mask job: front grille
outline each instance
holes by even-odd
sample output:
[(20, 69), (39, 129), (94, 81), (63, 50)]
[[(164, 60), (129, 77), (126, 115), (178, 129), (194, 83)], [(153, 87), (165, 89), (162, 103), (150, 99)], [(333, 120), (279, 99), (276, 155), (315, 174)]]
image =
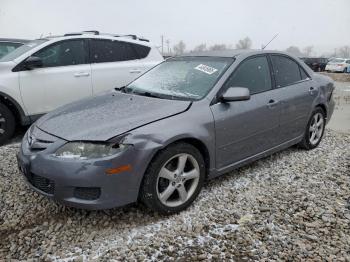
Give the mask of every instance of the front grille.
[(37, 152), (45, 150), (47, 148), (56, 141), (57, 141), (57, 137), (56, 137), (45, 132), (41, 130), (35, 126), (33, 126), (30, 131), (27, 137), (27, 141), (30, 149), (33, 152)]
[(33, 174), (34, 173), (30, 173), (26, 176), (31, 185), (32, 185), (36, 188), (48, 194), (54, 195), (55, 185), (56, 184), (52, 180)]
[(74, 197), (85, 200), (95, 200), (99, 198), (101, 193), (101, 192), (100, 188), (94, 187), (76, 187), (74, 190)]
[[(33, 139), (28, 142), (30, 146), (30, 150), (36, 152), (45, 150), (49, 145), (53, 143), (54, 142), (42, 140), (35, 138), (30, 138), (28, 139)], [(30, 142), (31, 141), (33, 142)]]

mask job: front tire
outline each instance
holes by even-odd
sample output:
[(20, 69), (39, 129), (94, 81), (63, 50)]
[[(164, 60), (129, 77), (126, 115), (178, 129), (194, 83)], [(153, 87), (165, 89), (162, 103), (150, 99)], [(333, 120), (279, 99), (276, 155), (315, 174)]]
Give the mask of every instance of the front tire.
[(142, 202), (149, 208), (161, 214), (170, 214), (179, 212), (187, 208), (193, 202), (200, 192), (205, 179), (205, 164), (202, 156), (198, 149), (191, 145), (186, 143), (176, 143), (166, 148), (158, 153), (149, 166), (145, 174), (141, 189), (140, 196)]
[(323, 109), (319, 107), (317, 107), (313, 112), (308, 122), (304, 135), (303, 139), (299, 144), (299, 146), (307, 150), (309, 150), (313, 149), (317, 147), (321, 141), (323, 136), (326, 123), (325, 113)]
[(15, 119), (13, 114), (12, 113), (5, 105), (1, 104), (0, 105), (0, 145), (2, 145), (8, 141), (13, 135), (15, 130)]

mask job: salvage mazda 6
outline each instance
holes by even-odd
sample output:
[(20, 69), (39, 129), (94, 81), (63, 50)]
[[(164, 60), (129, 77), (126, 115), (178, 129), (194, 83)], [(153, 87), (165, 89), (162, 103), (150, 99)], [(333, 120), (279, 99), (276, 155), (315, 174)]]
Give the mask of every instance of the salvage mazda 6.
[(206, 179), (213, 178), (245, 164), (296, 144), (306, 149), (312, 149), (318, 146), (322, 138), (325, 126), (333, 113), (334, 103), (332, 96), (334, 84), (328, 77), (313, 72), (299, 59), (281, 52), (272, 51), (230, 50), (195, 54), (171, 58), (157, 66), (125, 87), (101, 95), (64, 106), (42, 117), (25, 134), (18, 156), (19, 168), (32, 189), (59, 202), (80, 208), (93, 209), (106, 209), (140, 201), (153, 210), (167, 214), (181, 211), (190, 205), (197, 197)]

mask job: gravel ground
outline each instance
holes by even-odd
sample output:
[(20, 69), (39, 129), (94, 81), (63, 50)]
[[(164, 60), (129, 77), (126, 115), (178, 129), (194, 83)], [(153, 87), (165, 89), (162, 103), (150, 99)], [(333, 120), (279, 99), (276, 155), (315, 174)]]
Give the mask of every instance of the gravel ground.
[(28, 189), (18, 171), (16, 165), (15, 154), (18, 149), (18, 144), (8, 145), (0, 148), (0, 258), (26, 260), (30, 258), (41, 260), (76, 261), (139, 260), (228, 260), (337, 260), (350, 261), (350, 135), (327, 130), (324, 140), (317, 149), (310, 151), (293, 148), (281, 152), (208, 182), (195, 203), (187, 210), (179, 214), (167, 217), (163, 217), (149, 211), (140, 205), (104, 211), (87, 211), (68, 208), (50, 201)]

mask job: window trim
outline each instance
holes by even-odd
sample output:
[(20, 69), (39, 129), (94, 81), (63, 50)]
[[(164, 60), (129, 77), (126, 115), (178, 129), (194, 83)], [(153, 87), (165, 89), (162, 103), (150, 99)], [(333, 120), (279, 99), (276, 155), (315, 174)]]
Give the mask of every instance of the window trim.
[(62, 65), (47, 67), (40, 67), (33, 70), (35, 70), (40, 69), (64, 67), (70, 66), (74, 66), (85, 65), (90, 64), (87, 55), (88, 55), (87, 42), (85, 38), (75, 38), (71, 39), (65, 39), (54, 42), (38, 50), (30, 55), (24, 59), (11, 70), (17, 70), (13, 72), (24, 71), (30, 71), (30, 70), (23, 67), (23, 63), (30, 57), (43, 50), (45, 50), (59, 43), (69, 41), (80, 41), (82, 40), (84, 44), (85, 54), (85, 63), (73, 65)]
[[(270, 57), (271, 63), (272, 71), (271, 71), (274, 78), (275, 83), (274, 85), (274, 89), (277, 89), (286, 87), (304, 82), (312, 80), (311, 76), (310, 75), (302, 66), (297, 60), (292, 57), (285, 54), (277, 53), (269, 53), (268, 56)], [(284, 57), (293, 61), (298, 65), (300, 78), (302, 78), (301, 75), (301, 70), (304, 70), (305, 74), (309, 77), (306, 79), (301, 79), (301, 80), (287, 85), (279, 86), (277, 84), (276, 76), (274, 72), (275, 72), (272, 61), (272, 56), (280, 56)]]
[[(89, 54), (88, 59), (90, 64), (94, 64), (111, 63), (119, 63), (131, 61), (135, 61), (140, 60), (145, 58), (140, 58), (140, 56), (136, 49), (134, 48), (133, 44), (125, 41), (116, 40), (112, 39), (96, 38), (89, 38), (88, 41), (89, 42), (88, 45), (89, 49), (88, 56)], [(123, 43), (129, 45), (135, 54), (136, 54), (137, 58), (129, 60), (117, 61), (99, 62), (94, 62), (93, 60), (92, 53), (92, 41), (107, 41)], [(145, 57), (146, 58), (148, 55)]]
[(270, 91), (274, 89), (274, 84), (272, 76), (272, 73), (269, 61), (267, 54), (255, 54), (257, 55), (252, 55), (242, 60), (230, 74), (226, 79), (224, 83), (223, 83), (221, 87), (218, 91), (211, 104), (215, 104), (215, 103), (219, 102), (219, 98), (227, 89), (225, 86), (227, 82), (228, 82), (230, 78), (238, 69), (245, 61), (259, 57), (265, 57), (267, 60), (269, 70), (270, 74), (271, 82), (271, 89), (267, 90), (252, 94), (250, 94), (251, 96), (254, 95), (259, 94)]

